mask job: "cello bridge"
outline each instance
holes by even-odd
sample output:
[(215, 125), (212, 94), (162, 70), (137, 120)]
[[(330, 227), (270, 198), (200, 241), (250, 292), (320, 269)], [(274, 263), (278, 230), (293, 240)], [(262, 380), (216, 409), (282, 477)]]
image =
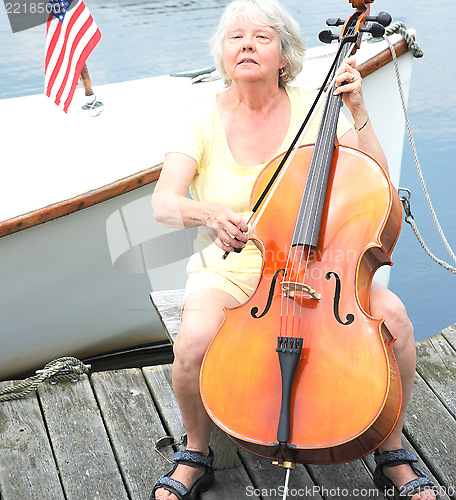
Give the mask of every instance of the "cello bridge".
[(296, 282), (287, 281), (281, 283), (282, 291), (284, 295), (288, 298), (294, 298), (298, 294), (305, 294), (316, 300), (320, 300), (323, 296), (308, 285), (304, 283), (300, 283)]

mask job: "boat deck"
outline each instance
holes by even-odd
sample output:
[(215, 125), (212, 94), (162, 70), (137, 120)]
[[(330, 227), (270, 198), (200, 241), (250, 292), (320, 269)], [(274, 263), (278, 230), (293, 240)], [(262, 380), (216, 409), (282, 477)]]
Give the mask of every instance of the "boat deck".
[[(45, 383), (35, 392), (23, 399), (0, 403), (0, 500), (96, 500), (148, 500), (155, 481), (169, 466), (154, 450), (154, 440), (164, 435), (180, 436), (182, 428), (170, 382), (170, 365), (92, 373), (76, 382)], [(414, 390), (404, 431), (404, 446), (419, 456), (424, 469), (441, 487), (441, 499), (456, 499), (456, 324), (428, 340), (417, 343), (418, 366)], [(299, 465), (291, 474), (289, 499), (383, 498), (372, 483), (373, 458), (369, 456), (364, 459), (337, 466)], [(227, 500), (247, 498), (275, 499), (282, 497), (285, 472), (271, 465), (270, 461), (239, 451), (237, 467), (217, 471), (215, 487), (203, 495), (203, 500)], [(0, 383), (0, 388), (13, 385), (10, 381)]]

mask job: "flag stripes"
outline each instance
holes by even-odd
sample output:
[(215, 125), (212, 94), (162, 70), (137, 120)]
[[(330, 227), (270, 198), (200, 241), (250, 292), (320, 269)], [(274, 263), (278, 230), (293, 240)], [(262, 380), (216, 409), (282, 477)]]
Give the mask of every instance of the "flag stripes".
[(75, 91), (81, 71), (87, 58), (101, 38), (101, 34), (88, 10), (82, 0), (78, 0), (76, 7), (66, 12), (63, 22), (51, 15), (48, 20), (46, 38), (45, 75), (45, 93), (59, 106), (63, 106), (63, 110), (67, 112)]

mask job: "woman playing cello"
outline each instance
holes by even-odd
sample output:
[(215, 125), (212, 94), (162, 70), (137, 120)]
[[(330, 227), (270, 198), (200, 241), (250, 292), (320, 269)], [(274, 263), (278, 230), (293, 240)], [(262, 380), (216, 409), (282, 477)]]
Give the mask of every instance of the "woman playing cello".
[[(227, 82), (227, 89), (213, 98), (192, 104), (186, 112), (173, 147), (167, 155), (152, 200), (156, 220), (169, 227), (198, 227), (198, 234), (187, 269), (188, 275), (181, 326), (174, 345), (173, 386), (187, 433), (187, 450), (176, 457), (174, 467), (156, 482), (151, 498), (156, 500), (194, 498), (213, 483), (212, 454), (208, 445), (212, 424), (202, 403), (198, 385), (201, 363), (208, 344), (224, 318), (224, 309), (245, 302), (256, 288), (261, 267), (261, 253), (246, 235), (250, 193), (255, 180), (265, 165), (291, 143), (312, 100), (310, 93), (288, 85), (301, 70), (304, 46), (297, 24), (276, 0), (237, 0), (228, 5), (212, 41), (212, 49), (218, 69)], [(436, 498), (431, 485), (421, 472), (412, 465), (416, 458), (401, 448), (401, 432), (413, 384), (415, 365), (415, 348), (412, 325), (400, 300), (389, 290), (374, 282), (371, 292), (370, 308), (373, 316), (383, 318), (391, 335), (397, 338), (394, 349), (400, 372), (403, 394), (401, 413), (394, 429), (378, 450), (376, 480), (378, 487), (393, 487), (412, 500)], [(387, 162), (371, 124), (363, 99), (360, 73), (354, 68), (354, 59), (350, 59), (336, 71), (337, 91), (353, 116), (355, 132), (341, 115), (337, 129), (338, 143), (357, 148), (371, 155), (386, 169)], [(311, 127), (303, 143), (315, 143), (316, 129)], [(240, 248), (244, 249), (223, 261), (222, 254)], [(185, 197), (189, 187), (193, 199)]]

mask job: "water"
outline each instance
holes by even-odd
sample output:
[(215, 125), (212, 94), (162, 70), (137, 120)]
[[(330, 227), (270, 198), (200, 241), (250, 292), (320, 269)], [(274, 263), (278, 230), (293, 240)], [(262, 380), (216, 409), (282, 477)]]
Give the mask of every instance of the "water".
[[(102, 40), (88, 60), (88, 65), (93, 85), (116, 82), (212, 66), (212, 61), (207, 44), (227, 0), (157, 0), (141, 1), (111, 0), (86, 0), (87, 4), (103, 35)], [(441, 224), (451, 244), (456, 248), (456, 210), (453, 190), (456, 186), (456, 135), (455, 116), (456, 94), (455, 90), (456, 72), (454, 63), (455, 43), (449, 23), (453, 18), (453, 2), (440, 2), (437, 9), (427, 0), (376, 0), (371, 9), (372, 13), (387, 11), (397, 20), (417, 30), (417, 39), (425, 54), (423, 59), (415, 60), (409, 103), (409, 113), (415, 141), (428, 189)], [(404, 224), (403, 230), (393, 256), (395, 262), (389, 287), (402, 298), (414, 325), (417, 340), (428, 338), (456, 321), (456, 276), (431, 261), (420, 247), (408, 225)], [(39, 93), (43, 91), (43, 59), (46, 29), (42, 26), (12, 35), (5, 9), (0, 6), (0, 99)], [(352, 10), (347, 0), (328, 0), (321, 2), (306, 0), (282, 0), (300, 24), (309, 46), (318, 45), (317, 35), (327, 17), (346, 17)], [(406, 141), (400, 184), (412, 190), (412, 210), (420, 230), (434, 253), (443, 259), (450, 260), (430, 217), (417, 175), (410, 147)]]

